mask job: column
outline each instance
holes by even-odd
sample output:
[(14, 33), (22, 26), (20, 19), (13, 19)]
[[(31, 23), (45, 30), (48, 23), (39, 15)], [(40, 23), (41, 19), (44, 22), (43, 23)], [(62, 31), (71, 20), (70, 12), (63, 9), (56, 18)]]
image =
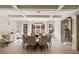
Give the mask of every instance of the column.
[(47, 34), (47, 24), (45, 24), (45, 34)]
[(40, 34), (41, 32), (41, 24), (40, 26)]
[(77, 49), (77, 27), (78, 23), (77, 25), (77, 20), (76, 16), (73, 16), (72, 19), (72, 47), (73, 49)]
[(61, 41), (61, 21), (59, 20), (55, 20), (55, 38), (60, 41)]
[(31, 35), (32, 28), (32, 24), (29, 23), (28, 26), (28, 35)]
[(35, 26), (35, 35), (36, 33), (36, 24)]

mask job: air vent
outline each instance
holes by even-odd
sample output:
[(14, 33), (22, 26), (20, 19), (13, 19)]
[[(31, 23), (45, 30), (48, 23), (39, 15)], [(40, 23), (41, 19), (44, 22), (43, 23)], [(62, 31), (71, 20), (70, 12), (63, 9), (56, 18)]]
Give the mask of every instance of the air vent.
[(23, 18), (23, 16), (21, 15), (8, 15), (8, 17), (17, 18)]
[(55, 18), (60, 18), (62, 16), (60, 15), (55, 15), (51, 17)]

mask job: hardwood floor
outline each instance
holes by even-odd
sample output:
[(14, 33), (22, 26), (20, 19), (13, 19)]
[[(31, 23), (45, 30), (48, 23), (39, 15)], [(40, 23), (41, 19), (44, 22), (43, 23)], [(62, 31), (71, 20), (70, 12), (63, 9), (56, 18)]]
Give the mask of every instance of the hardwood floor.
[(0, 48), (0, 54), (75, 54), (79, 53), (79, 52), (74, 49), (72, 49), (71, 44), (72, 43), (68, 42), (65, 44), (62, 43), (55, 39), (52, 39), (51, 48), (50, 45), (48, 49), (43, 49), (43, 51), (40, 50), (40, 48), (35, 49), (37, 50), (30, 49), (32, 50), (27, 50), (26, 48), (22, 48), (21, 42), (22, 44), (22, 39), (17, 39), (19, 40), (16, 40), (8, 45), (8, 46)]

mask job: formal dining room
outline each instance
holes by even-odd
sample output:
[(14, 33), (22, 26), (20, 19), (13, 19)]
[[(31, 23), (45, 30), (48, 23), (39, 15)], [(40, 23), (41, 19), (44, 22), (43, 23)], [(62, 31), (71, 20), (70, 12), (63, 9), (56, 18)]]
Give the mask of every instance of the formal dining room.
[(78, 32), (79, 26), (78, 28), (79, 24), (79, 5), (0, 5), (0, 54), (60, 54), (58, 53), (64, 54), (62, 53), (66, 54), (69, 53), (67, 54), (72, 54), (79, 53), (78, 50), (79, 52), (79, 30)]

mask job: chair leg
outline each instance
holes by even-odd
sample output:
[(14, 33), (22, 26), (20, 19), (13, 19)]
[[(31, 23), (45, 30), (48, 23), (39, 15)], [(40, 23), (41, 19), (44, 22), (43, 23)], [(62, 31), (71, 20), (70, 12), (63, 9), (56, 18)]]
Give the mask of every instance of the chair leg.
[(36, 50), (36, 46), (35, 45), (33, 49)]
[(25, 43), (22, 42), (22, 47), (25, 48)]
[(29, 49), (29, 45), (27, 45), (27, 51)]
[(49, 48), (51, 48), (52, 43), (50, 43), (52, 42), (48, 43)]
[(29, 45), (29, 50), (31, 50), (31, 45)]
[(50, 49), (52, 45), (53, 45), (51, 41), (50, 44)]
[(51, 43), (49, 43), (50, 49), (51, 47)]
[(44, 47), (48, 49), (48, 45), (46, 45), (48, 44), (44, 45)]
[(43, 45), (40, 45), (40, 48), (42, 52), (43, 50)]
[(46, 47), (48, 50), (48, 45), (46, 43)]
[(0, 47), (2, 48), (2, 43), (0, 43)]
[(30, 50), (32, 49), (32, 45), (29, 46)]

